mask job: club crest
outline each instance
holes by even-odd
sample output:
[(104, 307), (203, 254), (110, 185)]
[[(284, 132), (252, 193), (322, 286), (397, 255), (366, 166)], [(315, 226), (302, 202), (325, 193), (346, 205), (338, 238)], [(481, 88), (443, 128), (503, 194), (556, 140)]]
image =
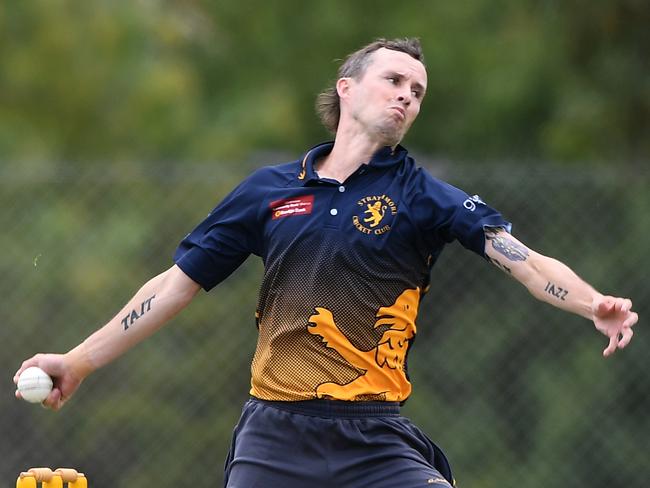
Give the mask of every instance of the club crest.
[(368, 235), (381, 235), (390, 231), (393, 218), (397, 211), (397, 206), (393, 200), (386, 195), (377, 195), (373, 196), (368, 196), (361, 199), (357, 202), (359, 209), (352, 218), (353, 224), (358, 231)]

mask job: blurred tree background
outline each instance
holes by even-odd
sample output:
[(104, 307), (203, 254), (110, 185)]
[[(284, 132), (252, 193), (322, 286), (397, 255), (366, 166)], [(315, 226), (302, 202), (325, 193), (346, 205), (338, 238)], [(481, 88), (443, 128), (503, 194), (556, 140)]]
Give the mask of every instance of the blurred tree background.
[[(342, 57), (377, 37), (421, 37), (430, 80), (423, 110), (404, 143), (433, 174), (482, 197), (515, 222), (515, 233), (534, 248), (564, 260), (602, 291), (632, 296), (639, 311), (647, 317), (650, 292), (646, 277), (650, 264), (650, 3), (643, 0), (580, 0), (354, 1), (109, 1), (29, 0), (0, 3), (0, 261), (0, 335), (6, 347), (0, 363), (5, 379), (1, 397), (0, 479), (9, 484), (20, 470), (36, 465), (71, 465), (87, 472), (93, 486), (177, 486), (182, 483), (218, 486), (231, 431), (248, 390), (248, 367), (256, 336), (253, 317), (262, 264), (252, 259), (213, 293), (203, 295), (169, 327), (114, 364), (90, 377), (72, 402), (56, 414), (15, 401), (10, 379), (22, 360), (38, 351), (66, 351), (111, 317), (144, 281), (169, 266), (176, 243), (244, 176), (261, 165), (297, 159), (305, 149), (329, 137), (313, 113), (314, 96), (333, 81)], [(646, 414), (650, 403), (648, 340), (641, 324), (630, 349), (605, 362), (599, 355), (606, 342), (585, 321), (535, 302), (523, 289), (454, 244), (434, 269), (431, 291), (420, 312), (418, 341), (409, 361), (415, 391), (404, 410), (448, 451), (461, 487), (646, 486), (650, 471), (644, 452), (650, 429)]]
[(314, 95), (334, 79), (338, 59), (376, 37), (421, 36), (430, 70), (427, 103), (409, 139), (411, 145), (436, 156), (466, 159), (505, 158), (532, 158), (559, 161), (639, 161), (650, 153), (650, 91), (648, 69), (650, 6), (643, 0), (560, 1), (534, 0), (409, 1), (399, 6), (383, 1), (276, 2), (192, 1), (34, 1), (5, 3), (0, 10), (0, 153), (4, 159), (92, 164), (120, 161), (194, 161), (242, 159), (260, 148), (296, 152), (325, 136), (312, 111)]

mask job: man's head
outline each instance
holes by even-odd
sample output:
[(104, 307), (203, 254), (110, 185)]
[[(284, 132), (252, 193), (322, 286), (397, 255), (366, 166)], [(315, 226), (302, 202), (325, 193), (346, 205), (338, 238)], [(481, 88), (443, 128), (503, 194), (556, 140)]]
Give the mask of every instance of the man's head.
[(396, 145), (406, 132), (417, 115), (426, 87), (427, 80), (423, 54), (419, 40), (412, 38), (391, 40), (379, 39), (349, 55), (339, 69), (336, 85), (326, 90), (319, 95), (316, 102), (316, 109), (325, 127), (335, 134), (343, 117), (344, 122), (351, 119), (362, 124), (365, 128), (386, 135), (388, 145)]

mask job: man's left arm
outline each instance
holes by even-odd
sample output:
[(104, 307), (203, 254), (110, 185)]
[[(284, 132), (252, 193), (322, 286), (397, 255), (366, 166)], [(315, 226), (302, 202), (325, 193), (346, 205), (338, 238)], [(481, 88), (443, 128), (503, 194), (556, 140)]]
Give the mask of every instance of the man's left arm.
[(486, 232), (485, 255), (493, 264), (522, 283), (534, 297), (567, 311), (575, 313), (593, 321), (597, 330), (609, 337), (609, 343), (603, 352), (603, 356), (609, 356), (619, 349), (623, 349), (630, 341), (633, 335), (632, 326), (638, 321), (638, 314), (632, 311), (632, 303), (630, 299), (603, 295), (576, 275), (569, 267), (557, 260), (540, 254), (528, 248), (504, 229), (487, 228)]

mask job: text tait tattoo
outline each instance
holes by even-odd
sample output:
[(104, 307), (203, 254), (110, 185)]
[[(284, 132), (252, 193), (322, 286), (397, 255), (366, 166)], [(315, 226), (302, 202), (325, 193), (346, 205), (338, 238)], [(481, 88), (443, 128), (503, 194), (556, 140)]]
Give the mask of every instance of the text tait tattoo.
[(134, 324), (134, 322), (140, 318), (146, 313), (151, 310), (151, 303), (155, 297), (155, 294), (149, 298), (142, 302), (140, 308), (139, 313), (135, 308), (121, 320), (123, 326), (125, 331)]

